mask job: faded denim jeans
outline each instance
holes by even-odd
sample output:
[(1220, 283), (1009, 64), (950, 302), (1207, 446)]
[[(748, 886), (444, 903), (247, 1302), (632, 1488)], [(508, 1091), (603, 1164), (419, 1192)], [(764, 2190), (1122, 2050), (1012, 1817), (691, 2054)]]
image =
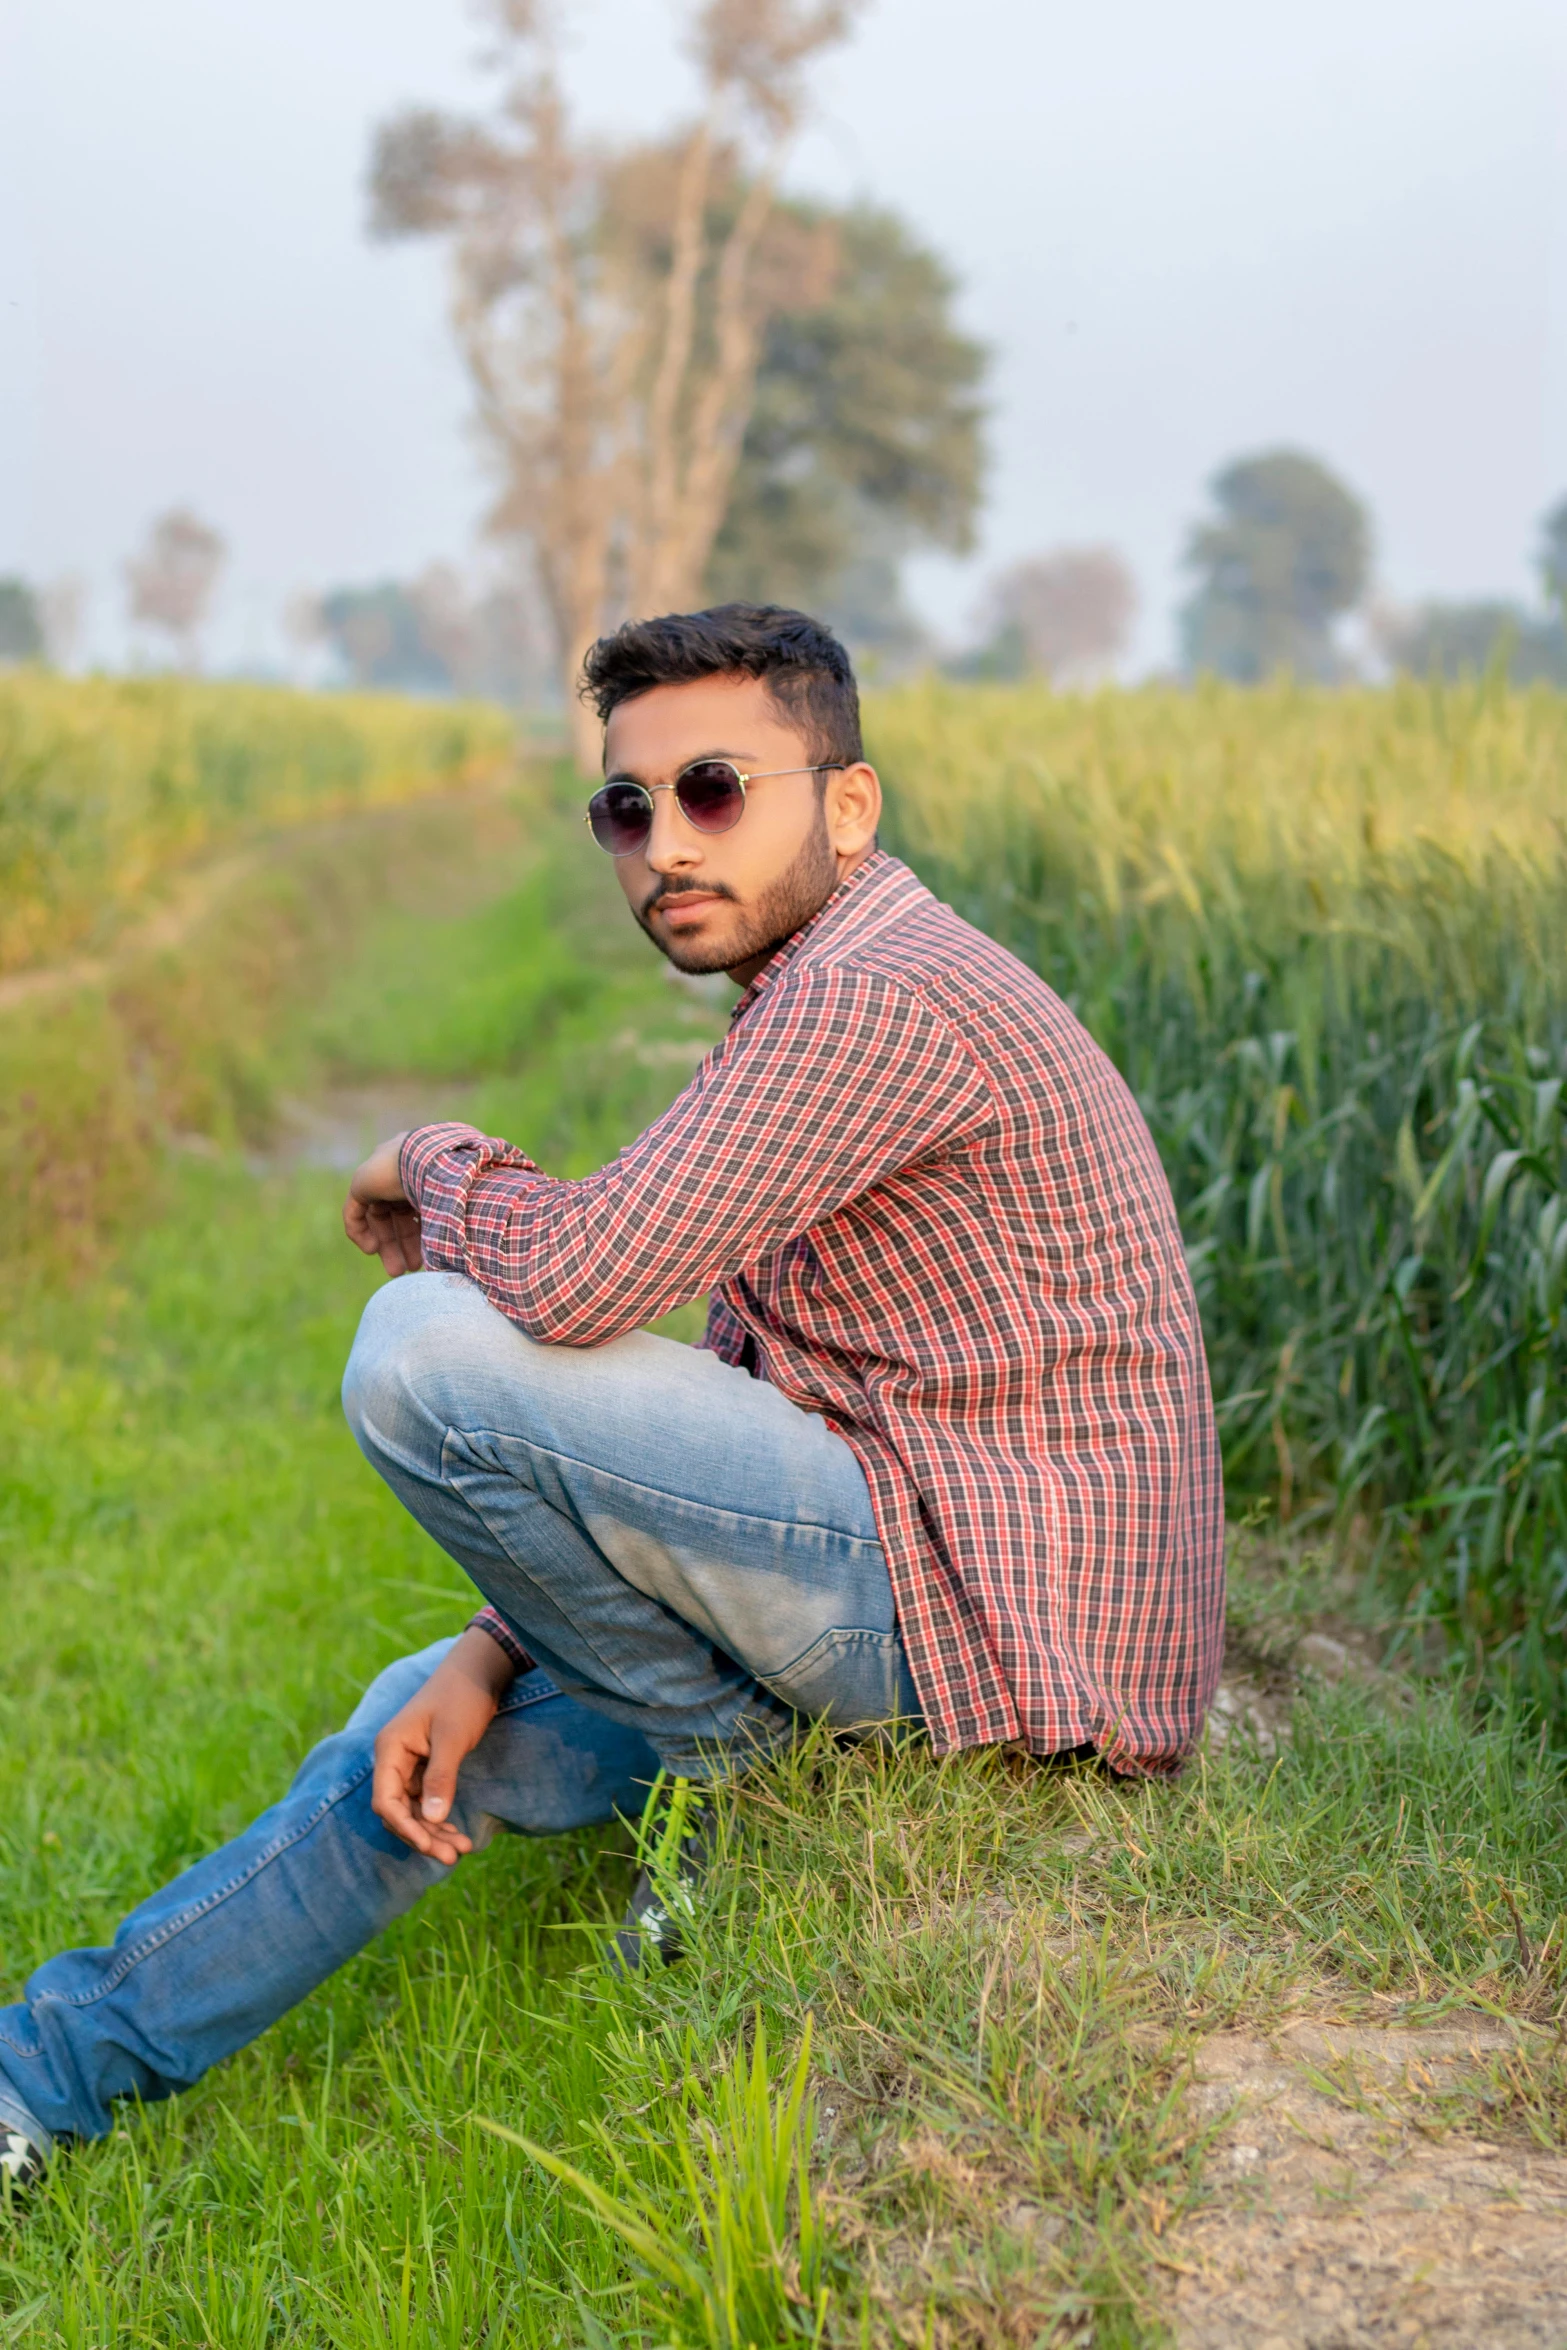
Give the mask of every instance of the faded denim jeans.
[[(658, 1769), (707, 1778), (781, 1746), (807, 1716), (850, 1730), (919, 1717), (865, 1479), (851, 1450), (818, 1419), (708, 1354), (641, 1332), (589, 1351), (533, 1343), (458, 1275), (422, 1273), (388, 1284), (367, 1307), (344, 1380), (345, 1409), (362, 1449), (401, 1499), (513, 1626), (538, 1666), (515, 1680), (487, 1734), (462, 1767), (452, 1820), (481, 1845), (501, 1827), (536, 1836), (638, 1814)], [(344, 1728), (313, 1748), (281, 1803), (131, 1912), (110, 1947), (61, 1953), (35, 1971), (19, 2004), (0, 2010), (0, 2116), (37, 2138), (105, 2133), (115, 2096), (157, 2099), (187, 2086), (297, 2003), (447, 1873), (388, 1832), (370, 1810), (374, 1738), (446, 1653), (445, 1640), (388, 1667), (371, 1684)]]

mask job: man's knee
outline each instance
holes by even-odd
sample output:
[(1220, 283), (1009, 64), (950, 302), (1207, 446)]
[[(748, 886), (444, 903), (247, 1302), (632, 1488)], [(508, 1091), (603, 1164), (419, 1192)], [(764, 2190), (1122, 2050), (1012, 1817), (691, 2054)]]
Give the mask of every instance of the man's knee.
[(455, 1274), (418, 1273), (387, 1282), (366, 1304), (341, 1384), (344, 1411), (361, 1448), (370, 1454), (431, 1427), (460, 1423), (465, 1403), (481, 1394), (531, 1343), (493, 1308), (474, 1284)]

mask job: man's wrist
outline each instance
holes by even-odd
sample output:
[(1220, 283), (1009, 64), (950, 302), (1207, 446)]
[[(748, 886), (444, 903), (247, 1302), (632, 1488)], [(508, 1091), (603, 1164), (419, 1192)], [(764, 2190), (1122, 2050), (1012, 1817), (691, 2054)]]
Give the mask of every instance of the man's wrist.
[(509, 1658), (514, 1675), (533, 1670), (535, 1662), (507, 1620), (488, 1603), (470, 1619), (468, 1628), (482, 1632)]
[(516, 1678), (518, 1666), (507, 1646), (482, 1624), (475, 1622), (467, 1626), (448, 1656), (448, 1662), (499, 1701)]

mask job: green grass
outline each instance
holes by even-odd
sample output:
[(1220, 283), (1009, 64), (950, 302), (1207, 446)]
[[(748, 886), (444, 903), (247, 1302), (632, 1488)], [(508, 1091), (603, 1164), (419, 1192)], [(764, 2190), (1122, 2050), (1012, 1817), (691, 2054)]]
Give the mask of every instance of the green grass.
[[(1163, 2237), (1202, 2192), (1203, 2137), (1181, 2098), (1199, 2036), (1306, 2002), (1386, 2016), (1476, 2005), (1549, 2021), (1567, 1996), (1563, 1765), (1505, 1705), (1477, 1723), (1460, 1684), (1442, 1677), (1404, 1690), (1305, 1687), (1292, 1743), (1270, 1761), (1239, 1737), (1172, 1788), (1120, 1786), (990, 1753), (950, 1760), (811, 1742), (736, 1803), (691, 1963), (643, 1984), (611, 1981), (596, 1954), (630, 1882), (629, 1835), (499, 1841), (278, 2027), (191, 2092), (61, 2160), (36, 2211), (0, 2237), (0, 2340), (39, 2345), (321, 2346), (667, 2343), (712, 2350), (792, 2344), (1158, 2343)], [(339, 1417), (336, 1380), (374, 1271), (340, 1239), (335, 1177), (251, 1172), (237, 1152), (217, 1164), (172, 1157), (114, 1258), (79, 1284), (18, 1297), (0, 1359), (0, 1997), (57, 1946), (107, 1937), (124, 1907), (268, 1802), (376, 1668), (462, 1621), (472, 1594), (362, 1464)], [(331, 985), (268, 1046), (277, 1068), (347, 1084), (416, 1070), (564, 1172), (597, 1163), (666, 1100), (723, 1009), (667, 982), (586, 851), (551, 840), (541, 868), (520, 841), (488, 902), (421, 913), (412, 889), (365, 916)], [(1458, 2100), (1444, 2126), (1562, 2142), (1567, 2088), (1547, 2038)], [(1258, 1556), (1237, 1580), (1237, 1622), (1248, 1645), (1284, 1657), (1333, 1578), (1332, 1562), (1287, 1573)]]

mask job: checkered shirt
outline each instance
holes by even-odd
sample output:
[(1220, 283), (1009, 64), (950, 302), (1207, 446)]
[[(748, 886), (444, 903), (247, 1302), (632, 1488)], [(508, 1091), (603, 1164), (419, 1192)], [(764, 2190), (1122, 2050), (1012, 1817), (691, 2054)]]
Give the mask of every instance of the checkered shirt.
[(1120, 1075), (1059, 998), (1019, 961), (936, 900), (900, 861), (875, 852), (771, 960), (737, 1003), (729, 1029), (667, 1112), (605, 1168), (579, 1181), (552, 1179), (513, 1146), (456, 1123), (418, 1129), (402, 1145), (401, 1180), (420, 1211), (426, 1264), (466, 1274), (533, 1339), (593, 1347), (711, 1292), (705, 1345), (828, 1420), (863, 1465), (891, 1575), (902, 1638), (936, 1752), (1013, 1741), (1042, 1756), (1092, 1745), (1118, 1770), (1154, 1775), (1174, 1770), (1198, 1739), (1220, 1667), (1223, 1607), (1223, 1498), (1203, 1342), (1170, 1192), (1145, 1123)]

